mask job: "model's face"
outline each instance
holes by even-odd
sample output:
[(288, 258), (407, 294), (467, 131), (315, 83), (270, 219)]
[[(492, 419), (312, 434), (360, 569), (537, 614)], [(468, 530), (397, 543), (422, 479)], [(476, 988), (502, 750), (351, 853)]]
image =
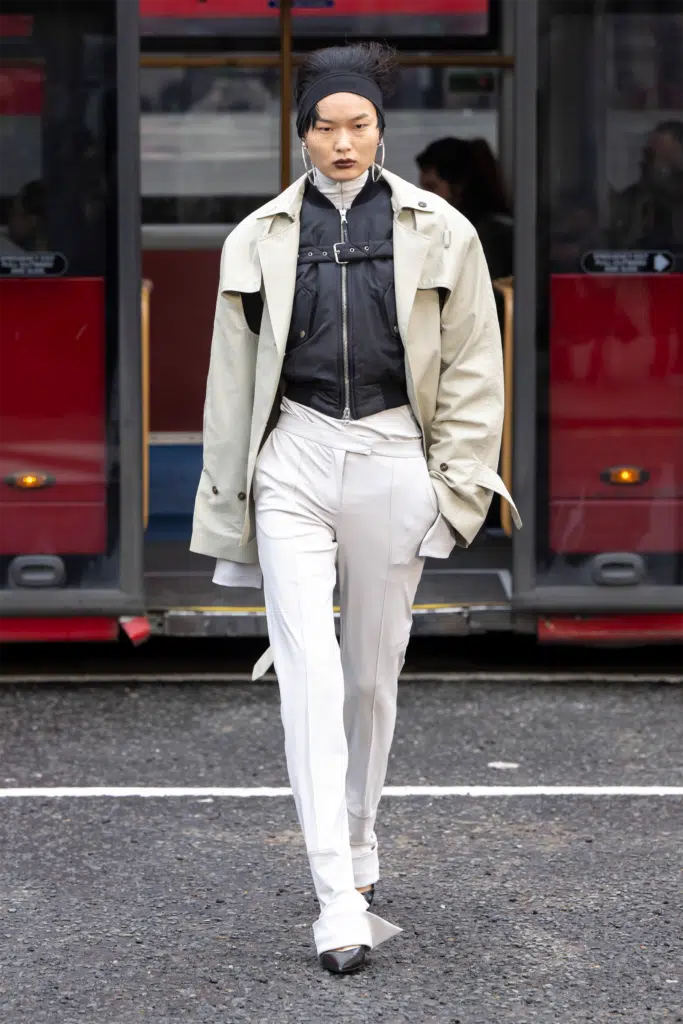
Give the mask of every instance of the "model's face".
[(319, 116), (315, 124), (306, 134), (304, 139), (314, 165), (326, 176), (337, 181), (350, 181), (360, 176), (373, 165), (380, 139), (376, 108), (369, 100), (352, 93), (337, 93), (326, 97), (318, 103)]

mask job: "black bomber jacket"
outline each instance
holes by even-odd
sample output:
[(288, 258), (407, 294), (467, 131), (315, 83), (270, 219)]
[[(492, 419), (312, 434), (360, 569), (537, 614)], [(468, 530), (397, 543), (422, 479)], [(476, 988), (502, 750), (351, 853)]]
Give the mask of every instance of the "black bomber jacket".
[(334, 418), (357, 419), (408, 403), (403, 345), (399, 333), (396, 311), (392, 235), (393, 215), (389, 184), (369, 179), (348, 210), (340, 210), (314, 186), (307, 183), (301, 210), (299, 254), (294, 302), (282, 372), (286, 396)]

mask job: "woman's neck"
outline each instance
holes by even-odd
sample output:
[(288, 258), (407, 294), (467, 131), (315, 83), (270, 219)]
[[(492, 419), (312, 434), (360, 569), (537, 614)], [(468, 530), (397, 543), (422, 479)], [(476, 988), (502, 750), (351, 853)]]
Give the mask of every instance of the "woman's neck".
[(364, 186), (368, 178), (368, 171), (363, 172), (360, 176), (354, 179), (345, 181), (339, 181), (329, 178), (316, 168), (315, 173), (315, 184), (319, 191), (327, 197), (338, 209), (349, 208)]

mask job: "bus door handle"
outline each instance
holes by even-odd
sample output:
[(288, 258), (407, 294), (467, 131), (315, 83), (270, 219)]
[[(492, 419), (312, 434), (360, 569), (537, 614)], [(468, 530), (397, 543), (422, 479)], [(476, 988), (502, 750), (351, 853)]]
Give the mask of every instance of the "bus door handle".
[(150, 405), (150, 298), (153, 285), (151, 281), (145, 279), (142, 283), (141, 294), (141, 380), (142, 402), (142, 506), (143, 526), (146, 530), (149, 520), (149, 490), (150, 480), (149, 457)]
[[(504, 304), (503, 345), (504, 379), (504, 399), (505, 403), (501, 455), (501, 476), (509, 492), (512, 492), (513, 446), (513, 384), (514, 362), (514, 277), (497, 278), (493, 283), (494, 288), (503, 296)], [(513, 529), (511, 510), (507, 502), (501, 502), (501, 525), (506, 535), (511, 537)]]

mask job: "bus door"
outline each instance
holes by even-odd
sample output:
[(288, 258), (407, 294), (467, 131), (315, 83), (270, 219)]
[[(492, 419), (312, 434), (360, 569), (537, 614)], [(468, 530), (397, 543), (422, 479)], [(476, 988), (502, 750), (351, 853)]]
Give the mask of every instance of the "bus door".
[[(150, 334), (150, 516), (145, 547), (149, 608), (165, 612), (166, 631), (254, 631), (263, 617), (262, 599), (251, 590), (222, 591), (211, 583), (212, 566), (206, 558), (188, 553), (194, 497), (201, 468), (202, 413), (221, 247), (232, 227), (303, 173), (300, 141), (296, 138), (293, 82), (297, 65), (309, 50), (356, 40), (382, 38), (397, 47), (401, 68), (396, 91), (387, 101), (387, 168), (418, 184), (421, 180), (417, 157), (439, 139), (483, 140), (508, 170), (512, 147), (507, 132), (513, 61), (504, 18), (510, 7), (493, 0), (290, 0), (141, 0), (141, 132), (143, 273), (152, 283)], [(468, 629), (469, 615), (508, 614), (510, 544), (494, 511), (476, 547), (428, 566), (418, 596), (418, 630)], [(493, 232), (490, 253), (497, 257), (494, 275), (507, 276), (512, 273), (511, 226), (503, 216)], [(226, 597), (235, 605), (221, 607)]]
[(113, 616), (142, 612), (141, 410), (138, 137), (138, 26), (136, 5), (120, 0), (4, 0), (0, 17), (0, 470), (0, 614), (5, 624), (34, 617)]
[(680, 4), (655, 0), (546, 0), (517, 3), (516, 147), (515, 404), (514, 492), (526, 527), (514, 540), (514, 605), (520, 612), (585, 614), (680, 612), (683, 607), (683, 143), (683, 17)]

